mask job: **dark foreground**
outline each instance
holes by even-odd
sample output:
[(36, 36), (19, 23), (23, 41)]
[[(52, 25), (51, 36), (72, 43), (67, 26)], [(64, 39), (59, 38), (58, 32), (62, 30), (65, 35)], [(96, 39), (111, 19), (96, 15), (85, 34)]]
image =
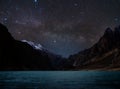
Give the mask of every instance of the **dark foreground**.
[(116, 71), (113, 72), (107, 71), (108, 72), (102, 71), (103, 72), (99, 71), (18, 71), (14, 72), (16, 71), (8, 71), (6, 72), (0, 72), (0, 89), (120, 89), (120, 72)]

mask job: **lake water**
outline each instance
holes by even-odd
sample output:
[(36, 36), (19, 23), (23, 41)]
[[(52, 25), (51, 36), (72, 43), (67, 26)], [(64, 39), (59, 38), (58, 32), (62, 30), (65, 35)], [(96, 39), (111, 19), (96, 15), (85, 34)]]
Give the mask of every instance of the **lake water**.
[(120, 89), (120, 72), (111, 72), (91, 71), (18, 71), (14, 72), (12, 71), (9, 71), (5, 72), (0, 72), (0, 89)]

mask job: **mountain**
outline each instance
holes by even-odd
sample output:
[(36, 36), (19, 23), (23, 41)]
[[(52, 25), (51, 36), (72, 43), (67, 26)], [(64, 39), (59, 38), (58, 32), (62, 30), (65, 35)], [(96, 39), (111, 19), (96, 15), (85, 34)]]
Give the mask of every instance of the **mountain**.
[(0, 24), (0, 70), (56, 70), (61, 69), (63, 68), (63, 64), (62, 66), (59, 64), (63, 63), (64, 64), (63, 58), (60, 56), (54, 54), (46, 50), (43, 50), (43, 47), (39, 44), (37, 45), (32, 42), (24, 40), (22, 41), (15, 40), (12, 36), (8, 31), (8, 30), (4, 25)]
[(92, 47), (82, 51), (76, 54), (72, 55), (69, 57), (70, 63), (72, 67), (72, 69), (82, 70), (84, 69), (88, 70), (92, 69), (93, 70), (97, 69), (102, 70), (120, 70), (120, 26), (118, 27), (116, 27), (113, 31), (111, 28), (107, 28), (104, 33), (104, 34), (95, 45), (92, 46)]
[(104, 33), (102, 37), (98, 40), (98, 42), (91, 47), (80, 52), (76, 54), (72, 55), (67, 59), (63, 58), (59, 55), (54, 54), (45, 49), (42, 45), (29, 41), (25, 40), (19, 41), (13, 38), (11, 34), (9, 33), (7, 28), (4, 25), (0, 24), (0, 70), (120, 70), (120, 26), (116, 27), (113, 31), (111, 28), (107, 28)]
[(35, 44), (34, 42), (25, 40), (22, 40), (22, 42), (28, 43), (30, 45), (34, 48), (38, 50), (43, 50), (43, 48), (41, 44)]
[(30, 45), (35, 49), (42, 52), (42, 53), (47, 55), (48, 57), (49, 58), (50, 58), (51, 63), (52, 67), (56, 70), (65, 70), (68, 65), (67, 62), (69, 61), (65, 58), (63, 58), (59, 55), (54, 54), (49, 51), (42, 46), (41, 44), (37, 44), (31, 41), (23, 40), (21, 41), (24, 42)]

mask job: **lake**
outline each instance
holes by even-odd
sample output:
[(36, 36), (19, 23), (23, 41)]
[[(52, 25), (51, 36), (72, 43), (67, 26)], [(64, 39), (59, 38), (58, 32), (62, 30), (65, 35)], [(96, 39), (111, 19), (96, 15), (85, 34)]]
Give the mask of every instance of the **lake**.
[(0, 72), (0, 89), (120, 89), (120, 72), (116, 71), (112, 72), (113, 71), (3, 71), (5, 72)]

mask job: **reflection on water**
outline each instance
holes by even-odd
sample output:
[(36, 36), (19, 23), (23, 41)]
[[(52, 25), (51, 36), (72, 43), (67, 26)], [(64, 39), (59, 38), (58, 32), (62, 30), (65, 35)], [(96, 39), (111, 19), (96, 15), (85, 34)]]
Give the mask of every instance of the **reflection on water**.
[(18, 71), (14, 72), (12, 71), (9, 71), (5, 72), (0, 72), (0, 89), (120, 89), (120, 72), (109, 72), (91, 71)]

